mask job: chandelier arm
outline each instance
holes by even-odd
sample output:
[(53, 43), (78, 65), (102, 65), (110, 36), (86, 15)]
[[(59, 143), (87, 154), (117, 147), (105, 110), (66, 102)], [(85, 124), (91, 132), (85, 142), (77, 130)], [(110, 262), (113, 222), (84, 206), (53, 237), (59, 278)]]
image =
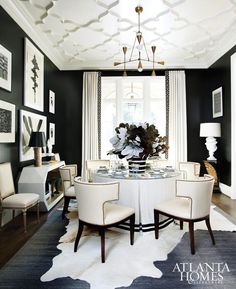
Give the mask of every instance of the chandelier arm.
[(144, 39), (145, 38), (142, 38), (144, 47), (145, 49), (146, 56), (148, 60), (149, 61), (150, 61), (149, 57), (146, 46)]
[(164, 65), (162, 62), (163, 61), (155, 61), (148, 59), (139, 59), (142, 61), (153, 63)]
[(131, 60), (135, 46), (136, 42), (136, 36), (132, 47), (132, 48), (129, 60)]

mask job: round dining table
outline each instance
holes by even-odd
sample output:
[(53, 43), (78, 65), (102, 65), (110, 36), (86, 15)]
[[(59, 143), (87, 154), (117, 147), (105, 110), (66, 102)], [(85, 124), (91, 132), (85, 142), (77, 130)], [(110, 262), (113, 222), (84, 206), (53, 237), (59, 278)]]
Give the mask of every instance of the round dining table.
[[(156, 204), (175, 198), (175, 181), (179, 174), (175, 172), (163, 174), (159, 174), (150, 176), (146, 174), (142, 175), (116, 174), (101, 173), (97, 172), (93, 174), (93, 182), (101, 183), (102, 182), (111, 182), (118, 181), (120, 185), (119, 200), (115, 203), (122, 205), (134, 208), (135, 210), (135, 230), (144, 232), (154, 230), (154, 208)], [(160, 218), (159, 228), (162, 228), (170, 224), (174, 220), (160, 215)], [(123, 228), (128, 228), (128, 224), (123, 226)]]

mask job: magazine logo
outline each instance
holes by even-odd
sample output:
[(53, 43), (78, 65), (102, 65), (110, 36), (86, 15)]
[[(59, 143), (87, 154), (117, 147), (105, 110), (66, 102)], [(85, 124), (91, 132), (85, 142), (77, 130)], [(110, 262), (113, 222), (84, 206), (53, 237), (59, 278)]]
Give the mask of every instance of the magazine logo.
[(185, 282), (189, 284), (222, 284), (223, 282), (224, 277), (224, 273), (229, 272), (230, 272), (229, 268), (227, 264), (228, 263), (219, 262), (221, 263), (200, 263), (196, 264), (190, 263), (176, 263), (172, 271), (173, 272), (179, 272), (180, 274), (180, 281)]

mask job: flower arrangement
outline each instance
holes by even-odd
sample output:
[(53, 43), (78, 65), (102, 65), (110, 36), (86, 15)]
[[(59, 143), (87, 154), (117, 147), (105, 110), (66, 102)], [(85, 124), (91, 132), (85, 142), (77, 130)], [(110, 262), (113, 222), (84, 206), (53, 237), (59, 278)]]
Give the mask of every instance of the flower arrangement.
[(125, 156), (127, 160), (134, 158), (138, 158), (145, 159), (151, 156), (155, 156), (158, 157), (161, 153), (165, 153), (168, 151), (167, 138), (166, 136), (161, 136), (154, 124), (150, 125), (147, 123), (132, 124), (124, 123), (120, 123), (118, 127), (115, 128), (116, 134), (110, 140), (114, 148), (107, 154), (117, 154), (119, 158), (124, 158)]

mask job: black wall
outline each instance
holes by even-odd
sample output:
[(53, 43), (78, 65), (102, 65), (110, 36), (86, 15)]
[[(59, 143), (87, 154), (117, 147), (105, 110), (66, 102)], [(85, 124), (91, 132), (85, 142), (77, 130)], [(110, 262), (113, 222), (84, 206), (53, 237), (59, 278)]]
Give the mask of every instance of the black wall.
[[(2, 45), (12, 53), (12, 89), (10, 93), (0, 87), (0, 99), (12, 103), (16, 105), (16, 142), (7, 144), (0, 143), (0, 163), (10, 161), (12, 165), (14, 176), (16, 177), (21, 167), (32, 163), (33, 161), (19, 163), (19, 110), (22, 109), (47, 116), (47, 123), (52, 122), (56, 124), (56, 144), (53, 149), (54, 152), (59, 152), (62, 159), (69, 163), (73, 162), (80, 165), (81, 159), (81, 104), (82, 100), (81, 96), (82, 86), (82, 72), (61, 72), (45, 55), (44, 60), (44, 112), (42, 112), (23, 106), (24, 62), (24, 38), (27, 37), (33, 42), (5, 11), (0, 5), (0, 44)], [(56, 114), (49, 113), (48, 101), (49, 90), (55, 91)]]
[[(221, 123), (221, 138), (217, 139), (218, 143), (217, 146), (218, 148), (215, 154), (218, 161), (218, 165), (220, 177), (220, 182), (221, 182), (229, 186), (231, 185), (231, 86), (230, 63), (230, 58), (232, 54), (236, 52), (236, 46), (234, 46), (208, 69), (202, 70), (186, 70), (187, 109), (188, 123), (188, 159), (193, 161), (195, 160), (200, 162), (208, 157), (208, 153), (205, 144), (205, 138), (199, 138), (199, 124), (202, 122), (217, 122)], [(212, 91), (222, 86), (223, 92), (223, 117), (213, 118), (212, 113)]]

